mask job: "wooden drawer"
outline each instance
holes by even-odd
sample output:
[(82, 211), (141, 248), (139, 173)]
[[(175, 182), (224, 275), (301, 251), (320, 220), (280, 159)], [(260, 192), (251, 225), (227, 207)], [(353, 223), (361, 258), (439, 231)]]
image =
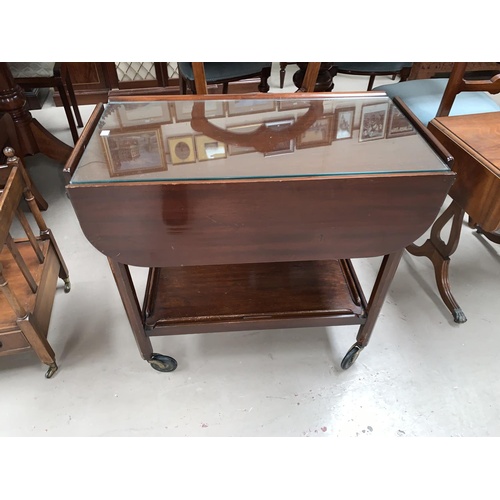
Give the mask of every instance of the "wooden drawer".
[(9, 354), (13, 352), (30, 348), (30, 345), (20, 330), (19, 332), (0, 334), (0, 356), (3, 355)]

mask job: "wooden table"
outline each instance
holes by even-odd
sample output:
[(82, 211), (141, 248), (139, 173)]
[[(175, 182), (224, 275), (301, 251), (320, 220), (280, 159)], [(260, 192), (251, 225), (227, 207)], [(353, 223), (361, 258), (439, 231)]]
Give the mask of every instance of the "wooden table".
[[(452, 294), (448, 278), (450, 258), (457, 248), (459, 242), (462, 224), (465, 213), (469, 215), (471, 225), (493, 242), (500, 243), (500, 234), (496, 231), (500, 230), (500, 112), (435, 118), (429, 124), (429, 129), (433, 134), (455, 158), (453, 169), (458, 175), (450, 191), (451, 203), (433, 225), (429, 239), (421, 246), (412, 245), (407, 249), (414, 255), (428, 257), (434, 265), (436, 280), (441, 297), (453, 316), (455, 322), (462, 323), (466, 321), (466, 316)], [(451, 229), (448, 241), (444, 242), (441, 236), (442, 229), (451, 221)]]
[[(455, 177), (438, 150), (430, 146), (383, 93), (295, 95), (188, 96), (126, 99), (98, 107), (76, 147), (75, 159), (65, 169), (73, 175), (67, 190), (85, 236), (108, 260), (142, 357), (159, 371), (171, 371), (178, 365), (174, 358), (153, 351), (151, 340), (153, 336), (243, 330), (340, 325), (360, 325), (355, 342), (342, 361), (342, 369), (350, 367), (369, 340), (404, 249), (426, 231), (435, 218)], [(352, 259), (382, 256), (380, 269), (368, 300), (357, 278)], [(141, 305), (128, 266), (150, 268)]]
[(42, 153), (60, 163), (65, 164), (68, 160), (73, 149), (65, 143), (54, 136), (41, 125), (29, 112), (26, 97), (21, 87), (16, 84), (9, 67), (7, 63), (0, 62), (0, 113), (4, 112), (9, 114), (12, 118), (14, 123), (18, 143), (9, 145), (15, 148), (17, 154), (22, 157), (28, 155), (33, 155), (38, 153)]

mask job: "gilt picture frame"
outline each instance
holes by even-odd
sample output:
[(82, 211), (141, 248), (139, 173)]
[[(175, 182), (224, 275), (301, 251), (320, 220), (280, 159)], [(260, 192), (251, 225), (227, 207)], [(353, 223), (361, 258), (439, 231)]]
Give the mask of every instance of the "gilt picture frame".
[(148, 129), (141, 129), (122, 131), (112, 130), (103, 130), (100, 135), (106, 158), (110, 175), (113, 177), (141, 174), (167, 170), (167, 164), (160, 131), (160, 128)]

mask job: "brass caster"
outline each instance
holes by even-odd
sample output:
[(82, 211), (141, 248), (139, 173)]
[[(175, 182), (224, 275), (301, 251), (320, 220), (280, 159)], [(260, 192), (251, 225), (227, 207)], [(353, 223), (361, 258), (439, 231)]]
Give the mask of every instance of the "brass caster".
[(465, 323), (467, 320), (467, 318), (463, 311), (462, 312), (461, 308), (457, 308), (452, 312), (453, 318), (455, 323)]
[(70, 280), (71, 279), (67, 278), (65, 279), (64, 280), (64, 291), (65, 293), (69, 293), (71, 289), (71, 285)]
[(58, 369), (58, 367), (56, 363), (54, 363), (50, 365), (45, 375), (45, 377), (49, 379), (50, 378), (55, 374)]

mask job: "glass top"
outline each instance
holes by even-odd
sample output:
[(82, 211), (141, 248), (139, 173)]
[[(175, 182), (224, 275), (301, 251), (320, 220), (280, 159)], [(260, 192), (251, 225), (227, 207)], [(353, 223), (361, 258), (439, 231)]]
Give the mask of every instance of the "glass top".
[(298, 94), (233, 97), (229, 96), (204, 97), (180, 96), (147, 101), (110, 102), (106, 105), (72, 178), (71, 184), (92, 183), (270, 178), (445, 171), (450, 170), (387, 96), (372, 91), (350, 94)]

